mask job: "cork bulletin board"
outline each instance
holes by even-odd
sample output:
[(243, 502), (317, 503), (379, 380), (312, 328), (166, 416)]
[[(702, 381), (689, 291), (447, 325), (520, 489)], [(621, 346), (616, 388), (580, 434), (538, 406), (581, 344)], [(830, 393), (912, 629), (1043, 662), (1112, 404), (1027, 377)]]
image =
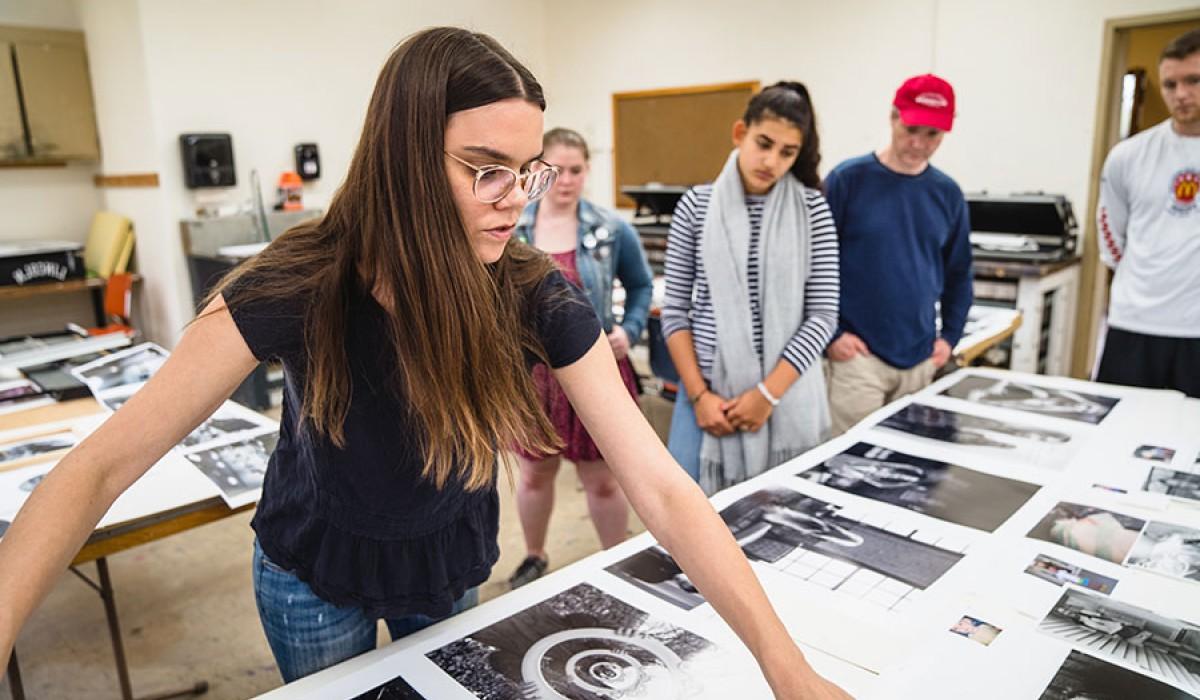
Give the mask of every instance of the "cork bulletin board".
[(620, 193), (621, 186), (638, 186), (653, 182), (668, 185), (692, 185), (710, 181), (715, 178), (732, 147), (732, 124), (743, 114), (750, 97), (759, 90), (758, 81), (672, 88), (613, 94), (614, 191), (618, 208), (633, 208), (634, 202)]

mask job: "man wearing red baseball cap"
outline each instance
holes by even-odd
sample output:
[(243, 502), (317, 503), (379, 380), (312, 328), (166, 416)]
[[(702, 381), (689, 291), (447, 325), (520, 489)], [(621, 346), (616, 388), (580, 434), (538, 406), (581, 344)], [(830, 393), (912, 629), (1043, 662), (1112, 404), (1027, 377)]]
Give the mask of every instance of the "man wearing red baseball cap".
[[(955, 96), (951, 84), (936, 75), (926, 74), (907, 79), (896, 92), (892, 105), (890, 142), (879, 151), (841, 162), (825, 179), (826, 196), (838, 227), (841, 267), (840, 325), (826, 352), (830, 360), (829, 394), (834, 433), (841, 433), (884, 404), (925, 387), (949, 359), (954, 345), (959, 341), (973, 297), (971, 253), (966, 198), (953, 179), (928, 163), (955, 121)], [(940, 301), (941, 329), (939, 334), (935, 308)]]

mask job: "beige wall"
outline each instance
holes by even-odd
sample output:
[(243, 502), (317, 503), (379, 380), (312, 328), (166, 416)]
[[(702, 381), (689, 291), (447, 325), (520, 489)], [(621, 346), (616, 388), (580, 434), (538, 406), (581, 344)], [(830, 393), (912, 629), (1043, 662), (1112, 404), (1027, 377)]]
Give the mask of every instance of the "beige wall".
[(1060, 191), (1085, 208), (1104, 19), (1194, 6), (1194, 0), (916, 1), (901, 4), (882, 0), (759, 0), (751, 10), (723, 0), (612, 0), (606, 3), (472, 0), (438, 4), (407, 0), (391, 2), (298, 3), (288, 0), (190, 2), (186, 0), (11, 0), (0, 7), (0, 21), (81, 29), (87, 34), (105, 173), (158, 172), (162, 186), (153, 190), (96, 190), (89, 185), (94, 169), (77, 167), (45, 172), (0, 170), (1, 237), (83, 237), (90, 214), (101, 205), (129, 214), (137, 223), (146, 327), (152, 339), (171, 345), (192, 311), (177, 222), (194, 211), (198, 196), (182, 187), (177, 136), (190, 131), (227, 131), (233, 135), (239, 185), (214, 196), (230, 204), (249, 200), (249, 169), (258, 168), (269, 201), (278, 172), (292, 168), (292, 145), (315, 140), (321, 147), (323, 178), (305, 190), (307, 204), (324, 207), (340, 182), (356, 140), (372, 83), (390, 48), (410, 32), (432, 24), (460, 24), (492, 33), (530, 65), (546, 87), (550, 105), (546, 122), (579, 128), (593, 143), (595, 156), (590, 195), (601, 203), (611, 203), (611, 96), (612, 92), (755, 79), (797, 78), (808, 82), (818, 106), (827, 169), (842, 159), (874, 149), (885, 139), (889, 96), (906, 75), (935, 70), (957, 84), (960, 120), (935, 161), (968, 189)]
[(579, 128), (595, 143), (591, 196), (601, 203), (611, 204), (611, 92), (754, 79), (767, 83), (787, 77), (808, 83), (819, 114), (825, 171), (843, 159), (873, 150), (886, 139), (889, 103), (896, 86), (908, 75), (931, 71), (947, 77), (957, 88), (959, 120), (934, 161), (969, 190), (987, 189), (996, 192), (1036, 189), (1066, 193), (1079, 209), (1086, 207), (1104, 22), (1107, 18), (1195, 7), (1195, 0), (1011, 0), (1003, 3), (981, 0), (886, 2), (882, 0), (845, 0), (836, 3), (758, 0), (751, 11), (737, 4), (707, 0), (614, 0), (604, 3), (557, 2), (547, 5), (549, 68), (546, 81), (551, 104), (548, 122)]
[[(134, 218), (138, 231), (138, 264), (146, 279), (142, 295), (143, 320), (149, 337), (171, 346), (192, 314), (192, 295), (179, 235), (179, 219), (191, 217), (200, 201), (236, 205), (250, 201), (250, 170), (256, 167), (263, 182), (262, 193), (269, 207), (279, 172), (294, 169), (293, 146), (299, 142), (318, 142), (321, 152), (322, 178), (304, 189), (308, 206), (325, 207), (340, 183), (359, 135), (366, 104), (378, 72), (392, 47), (409, 34), (429, 25), (452, 24), (473, 27), (493, 34), (536, 71), (546, 63), (542, 0), (496, 3), (483, 0), (438, 4), (407, 0), (395, 2), (299, 3), (283, 0), (188, 2), (181, 0), (77, 0), (89, 44), (106, 173), (158, 172), (161, 185), (156, 190), (105, 190), (104, 204)], [(182, 132), (224, 131), (232, 134), (238, 183), (234, 188), (193, 192), (183, 186), (178, 141)]]

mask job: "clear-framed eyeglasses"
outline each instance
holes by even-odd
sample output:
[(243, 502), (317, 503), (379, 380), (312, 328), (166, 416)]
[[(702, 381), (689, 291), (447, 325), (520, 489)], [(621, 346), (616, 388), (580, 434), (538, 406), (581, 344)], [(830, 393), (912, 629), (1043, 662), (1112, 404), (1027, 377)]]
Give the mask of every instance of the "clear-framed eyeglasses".
[(519, 173), (508, 167), (497, 164), (477, 166), (447, 151), (446, 155), (476, 172), (473, 187), (473, 194), (479, 202), (489, 204), (495, 203), (506, 197), (519, 182), (529, 201), (537, 201), (545, 195), (553, 185), (559, 172), (559, 168), (540, 160), (534, 161), (526, 173)]

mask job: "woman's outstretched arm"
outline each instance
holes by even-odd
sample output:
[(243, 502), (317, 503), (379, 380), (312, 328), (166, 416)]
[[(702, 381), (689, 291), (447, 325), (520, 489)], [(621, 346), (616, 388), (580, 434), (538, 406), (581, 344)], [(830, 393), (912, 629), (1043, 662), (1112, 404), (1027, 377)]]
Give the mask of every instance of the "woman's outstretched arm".
[(637, 514), (707, 599), (753, 653), (778, 698), (832, 699), (849, 697), (813, 671), (779, 619), (731, 533), (697, 485), (672, 458), (622, 384), (607, 342), (602, 336), (580, 360), (554, 372), (573, 406), (608, 462)]
[(0, 667), (5, 666), (20, 628), (85, 542), (116, 498), (222, 403), (257, 364), (220, 297), (187, 330), (175, 351), (148, 383), (98, 429), (66, 455), (34, 491), (0, 542)]

